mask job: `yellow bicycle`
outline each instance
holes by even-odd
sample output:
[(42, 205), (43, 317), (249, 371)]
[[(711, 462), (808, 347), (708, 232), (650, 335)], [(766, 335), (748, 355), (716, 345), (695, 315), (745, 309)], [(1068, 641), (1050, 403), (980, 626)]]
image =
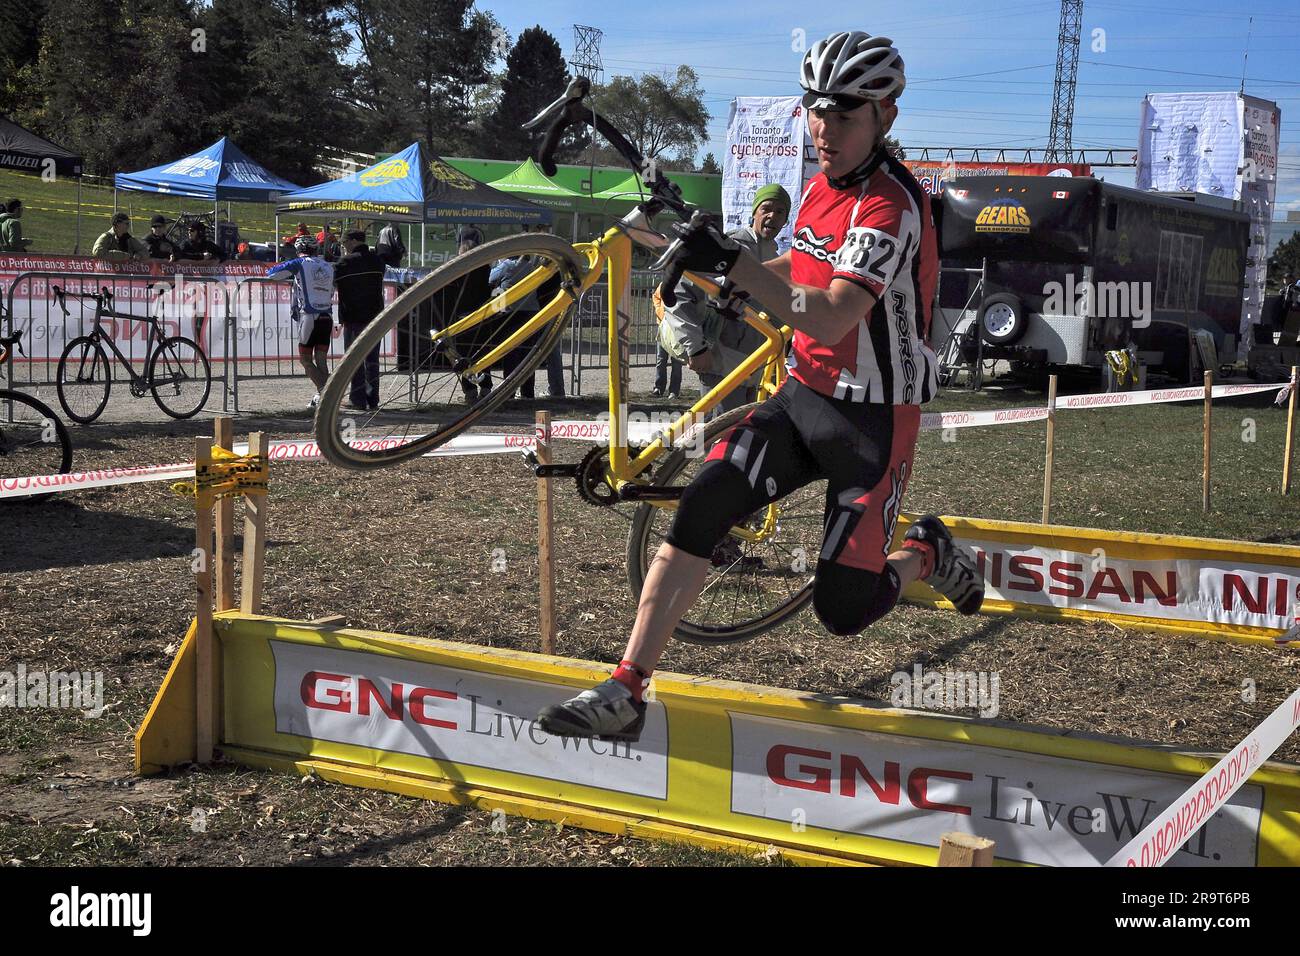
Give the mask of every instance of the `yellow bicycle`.
[[(614, 127), (582, 104), (587, 82), (580, 78), (528, 127), (550, 124), (538, 158), (543, 170), (553, 174), (552, 152), (568, 125), (586, 122), (602, 134), (643, 177), (649, 198), (594, 242), (571, 244), (549, 234), (523, 234), (489, 242), (462, 254), (416, 283), (370, 323), (343, 356), (322, 391), (314, 425), (317, 441), (326, 460), (353, 469), (375, 469), (417, 458), (464, 433), (512, 394), (557, 345), (581, 293), (608, 279), (609, 443), (591, 448), (577, 464), (531, 465), (540, 477), (574, 477), (580, 496), (597, 507), (634, 504), (627, 550), (627, 575), (634, 596), (639, 597), (648, 567), (670, 526), (678, 498), (711, 445), (757, 406), (752, 403), (711, 418), (710, 413), (761, 370), (759, 402), (773, 394), (784, 378), (784, 358), (791, 329), (777, 326), (726, 285), (689, 273), (684, 277), (724, 306), (724, 313), (762, 333), (763, 344), (681, 415), (640, 446), (630, 440), (627, 410), (629, 318), (618, 306), (630, 283), (634, 243), (668, 258), (669, 239), (652, 227), (653, 217), (667, 209), (685, 220), (700, 214), (681, 199), (679, 190)], [(823, 530), (825, 481), (814, 483), (759, 511), (734, 528), (714, 557), (702, 596), (676, 630), (677, 638), (695, 643), (720, 644), (748, 639), (798, 613), (811, 597), (812, 577)], [(369, 414), (347, 404), (351, 381), (369, 352), (406, 321), (429, 327), (406, 357), (410, 386)], [(379, 425), (388, 441), (353, 443), (359, 430)], [(493, 269), (516, 276), (506, 291), (494, 292)], [(504, 368), (502, 380), (483, 388), (496, 368)], [(671, 289), (681, 275), (670, 274), (663, 285)]]

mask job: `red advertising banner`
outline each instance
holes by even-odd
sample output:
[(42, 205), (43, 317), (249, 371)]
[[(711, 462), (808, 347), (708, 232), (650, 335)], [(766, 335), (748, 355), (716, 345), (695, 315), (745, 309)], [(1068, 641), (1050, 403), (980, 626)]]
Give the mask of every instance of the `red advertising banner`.
[(954, 178), (966, 176), (1014, 175), (1055, 176), (1091, 176), (1091, 166), (1083, 164), (1052, 163), (980, 162), (945, 162), (904, 160), (905, 164), (925, 190), (932, 195), (938, 195), (942, 193), (948, 181)]

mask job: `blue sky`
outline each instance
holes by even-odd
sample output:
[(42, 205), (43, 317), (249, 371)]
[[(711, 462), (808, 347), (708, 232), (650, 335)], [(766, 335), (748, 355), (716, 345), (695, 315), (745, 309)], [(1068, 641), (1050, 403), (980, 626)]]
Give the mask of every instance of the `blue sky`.
[[(907, 4), (835, 3), (805, 4), (767, 0), (726, 0), (714, 4), (671, 0), (618, 4), (549, 0), (544, 5), (507, 0), (480, 0), (479, 7), (495, 14), (513, 38), (537, 22), (557, 37), (567, 58), (572, 51), (574, 22), (603, 29), (601, 51), (606, 75), (657, 72), (688, 64), (700, 75), (712, 119), (704, 152), (724, 153), (728, 104), (737, 95), (789, 95), (797, 92), (798, 53), (792, 51), (792, 31), (803, 30), (810, 41), (843, 28), (890, 35), (906, 60), (909, 82), (894, 131), (906, 147), (943, 146), (1044, 147), (1049, 127), (1060, 8), (1058, 0), (993, 0), (978, 7), (949, 0), (913, 0)], [(1075, 147), (1135, 148), (1140, 99), (1148, 92), (1238, 90), (1250, 31), (1245, 92), (1278, 103), (1282, 115), (1277, 219), (1300, 206), (1300, 8), (1283, 0), (1257, 0), (1248, 15), (1229, 4), (1164, 0), (1132, 3), (1086, 0), (1084, 10), (1073, 134)], [(1110, 181), (1132, 184), (1132, 169), (1097, 170)], [(1104, 50), (1094, 52), (1094, 36), (1104, 41)]]

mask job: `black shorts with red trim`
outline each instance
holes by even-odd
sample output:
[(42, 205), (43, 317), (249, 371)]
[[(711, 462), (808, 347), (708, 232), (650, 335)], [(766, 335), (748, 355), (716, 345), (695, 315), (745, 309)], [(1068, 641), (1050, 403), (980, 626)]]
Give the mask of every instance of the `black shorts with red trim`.
[[(818, 479), (828, 480), (821, 561), (877, 573), (884, 570), (914, 458), (920, 421), (920, 406), (855, 403), (827, 397), (789, 376), (775, 396), (763, 403), (713, 445), (695, 483), (707, 484), (706, 474), (716, 461), (729, 463), (742, 473), (746, 483), (732, 482), (736, 501), (714, 502), (723, 533), (752, 512)], [(668, 540), (692, 553), (709, 554), (709, 544), (675, 521)], [(690, 519), (680, 508), (678, 519)]]

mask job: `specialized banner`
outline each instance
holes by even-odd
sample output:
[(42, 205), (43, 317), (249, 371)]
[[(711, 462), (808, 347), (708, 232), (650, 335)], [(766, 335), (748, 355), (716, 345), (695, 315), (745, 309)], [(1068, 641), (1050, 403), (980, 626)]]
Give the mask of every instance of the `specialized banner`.
[[(1199, 634), (1237, 640), (1280, 644), (1300, 620), (1300, 547), (955, 517), (943, 519), (959, 542), (973, 551), (985, 579), (986, 595), (981, 613), (1010, 614), (1048, 619), (1102, 619), (1136, 629)], [(928, 605), (943, 603), (933, 590), (918, 581), (904, 590), (904, 598)], [(897, 534), (900, 541), (909, 519), (903, 516)]]
[[(942, 834), (957, 831), (992, 838), (1001, 864), (1097, 865), (1111, 858), (1215, 763), (1216, 757), (973, 719), (872, 705), (867, 702), (660, 672), (654, 678), (645, 731), (634, 744), (555, 738), (537, 726), (537, 711), (608, 675), (604, 665), (514, 651), (221, 612), (213, 620), (223, 670), (220, 750), (228, 760), (355, 784), (613, 832), (665, 837), (760, 854), (774, 850), (806, 862), (934, 864)], [(1300, 767), (1266, 762), (1191, 839), (1176, 848), (1168, 865), (1212, 867), (1300, 864), (1294, 819), (1300, 808)], [(192, 636), (187, 638), (137, 737), (137, 768), (152, 773), (186, 758), (194, 692)]]
[(732, 100), (727, 135), (727, 151), (723, 170), (722, 201), (726, 230), (731, 230), (749, 224), (753, 197), (758, 188), (773, 183), (781, 184), (791, 196), (792, 206), (789, 222), (777, 237), (778, 250), (783, 253), (791, 247), (793, 224), (796, 220), (804, 182), (803, 160), (806, 126), (799, 96), (789, 97), (740, 97)]

